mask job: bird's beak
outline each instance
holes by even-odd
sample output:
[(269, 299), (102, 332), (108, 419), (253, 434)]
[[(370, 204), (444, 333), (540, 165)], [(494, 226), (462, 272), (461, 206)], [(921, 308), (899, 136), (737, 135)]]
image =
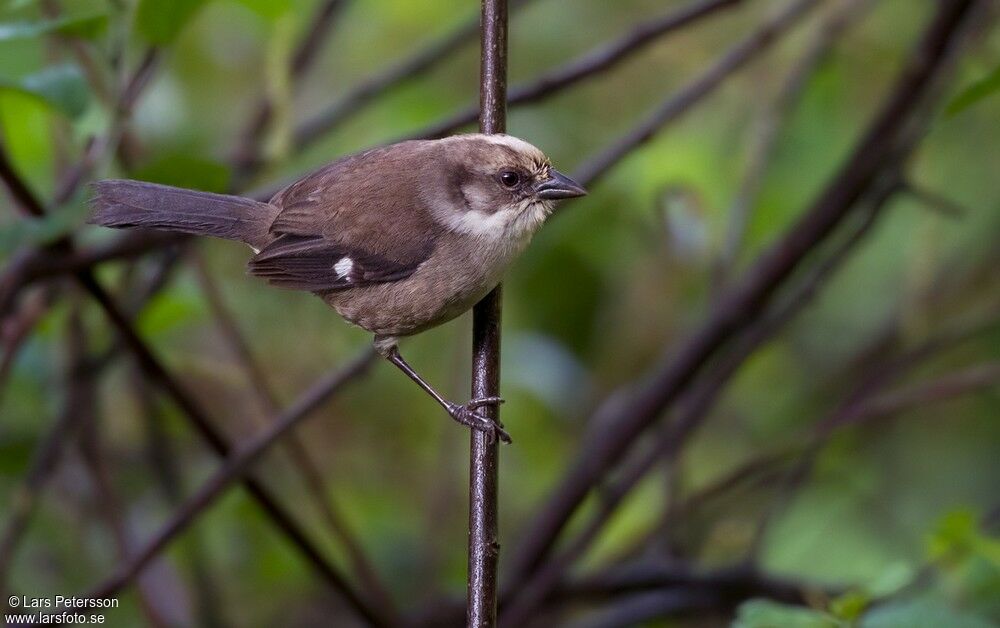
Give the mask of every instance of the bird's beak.
[(538, 198), (546, 200), (556, 200), (573, 198), (586, 195), (587, 191), (580, 185), (570, 178), (554, 169), (550, 169), (548, 178), (536, 184), (535, 191)]

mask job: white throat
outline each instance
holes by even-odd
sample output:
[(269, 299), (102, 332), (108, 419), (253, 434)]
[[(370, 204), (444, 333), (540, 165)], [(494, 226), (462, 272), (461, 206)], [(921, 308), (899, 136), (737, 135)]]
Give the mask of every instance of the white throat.
[(528, 239), (540, 228), (552, 210), (552, 202), (529, 200), (504, 208), (492, 213), (487, 213), (476, 210), (454, 213), (450, 212), (443, 217), (447, 227), (452, 231), (490, 240), (505, 239), (519, 240)]

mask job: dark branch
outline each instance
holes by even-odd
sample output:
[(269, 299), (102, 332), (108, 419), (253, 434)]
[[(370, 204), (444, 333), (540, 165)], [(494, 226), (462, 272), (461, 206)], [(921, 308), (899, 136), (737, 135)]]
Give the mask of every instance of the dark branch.
[(735, 46), (731, 48), (700, 76), (669, 98), (649, 117), (614, 143), (607, 149), (578, 168), (574, 178), (586, 186), (595, 182), (628, 154), (654, 137), (663, 127), (679, 118), (702, 99), (708, 95), (726, 79), (776, 42), (779, 36), (790, 28), (811, 9), (819, 4), (819, 0), (795, 0), (765, 25)]
[[(804, 258), (838, 226), (884, 168), (901, 135), (957, 38), (960, 26), (974, 1), (943, 2), (906, 64), (890, 95), (844, 164), (799, 221), (778, 242), (765, 252), (744, 276), (722, 296), (704, 325), (674, 354), (648, 375), (641, 384), (616, 393), (597, 411), (590, 424), (601, 428), (586, 440), (578, 457), (532, 524), (510, 570), (510, 583), (520, 583), (547, 555), (572, 513), (605, 473), (624, 455), (642, 432), (672, 403), (721, 346), (752, 323), (782, 283), (795, 271)], [(609, 154), (619, 156), (627, 142), (620, 142)], [(608, 160), (604, 159), (590, 172), (601, 172)]]
[[(508, 96), (508, 107), (540, 102), (576, 84), (605, 72), (652, 44), (660, 38), (690, 25), (720, 10), (736, 6), (745, 0), (698, 0), (690, 4), (638, 25), (629, 33), (615, 41), (589, 52), (566, 64), (541, 76), (530, 83), (512, 88)], [(478, 108), (471, 106), (448, 118), (412, 134), (409, 138), (436, 138), (448, 135), (477, 120)]]
[(601, 501), (597, 510), (581, 531), (559, 555), (543, 563), (511, 599), (509, 611), (504, 614), (505, 625), (516, 626), (532, 615), (562, 578), (571, 564), (582, 557), (599, 535), (629, 493), (663, 458), (675, 456), (699, 424), (704, 421), (716, 400), (732, 377), (747, 359), (810, 302), (820, 287), (848, 257), (872, 226), (876, 213), (888, 199), (892, 189), (888, 188), (875, 202), (872, 210), (866, 218), (845, 240), (789, 297), (782, 306), (759, 321), (740, 337), (735, 347), (680, 400), (677, 418), (664, 432), (656, 444), (626, 467), (617, 480), (601, 491)]
[(728, 211), (729, 217), (725, 242), (717, 265), (715, 281), (717, 285), (723, 284), (730, 274), (742, 247), (744, 236), (765, 177), (775, 152), (784, 122), (794, 110), (808, 82), (843, 34), (851, 25), (872, 7), (874, 0), (851, 0), (843, 8), (827, 18), (819, 28), (809, 47), (788, 73), (772, 103), (768, 105), (755, 126), (745, 170), (737, 193)]
[[(323, 0), (310, 22), (310, 27), (293, 54), (290, 68), (293, 81), (298, 83), (312, 66), (328, 40), (338, 16), (347, 5), (347, 0)], [(235, 175), (238, 179), (251, 172), (256, 164), (260, 162), (259, 144), (274, 115), (273, 102), (265, 95), (256, 105), (245, 129), (242, 133), (233, 160)]]
[[(388, 589), (380, 580), (373, 565), (350, 527), (331, 502), (330, 493), (313, 455), (295, 432), (291, 431), (280, 443), (289, 461), (300, 475), (313, 502), (334, 538), (340, 542), (348, 556), (355, 576), (362, 582), (368, 596), (382, 608), (386, 616), (394, 618), (392, 623), (398, 623), (395, 619), (398, 615)], [(280, 406), (269, 380), (254, 354), (236, 319), (225, 303), (223, 297), (202, 256), (196, 253), (193, 257), (194, 268), (209, 308), (226, 343), (243, 370), (254, 397), (264, 416), (271, 417), (280, 416)]]
[[(99, 283), (90, 271), (79, 271), (72, 276), (102, 308), (127, 348), (134, 354), (140, 366), (148, 377), (159, 384), (174, 401), (200, 434), (218, 454), (224, 457), (228, 455), (230, 448), (224, 437), (211, 423), (207, 416), (159, 361), (138, 335), (129, 319)], [(354, 592), (345, 579), (325, 558), (295, 521), (270, 495), (260, 483), (248, 477), (244, 482), (250, 492), (272, 520), (297, 547), (331, 586), (343, 595), (348, 602), (358, 613), (375, 624), (382, 624), (379, 613), (374, 611)], [(0, 146), (0, 176), (28, 215), (45, 215), (44, 207), (13, 170), (6, 152)], [(50, 246), (57, 251), (73, 251), (73, 242), (66, 237)]]
[(83, 415), (75, 410), (75, 403), (64, 403), (49, 431), (40, 441), (36, 447), (29, 466), (21, 485), (15, 490), (11, 500), (11, 504), (0, 541), (0, 592), (5, 604), (7, 599), (6, 590), (7, 578), (18, 546), (37, 503), (39, 495), (56, 467), (65, 443), (73, 437)]
[[(131, 552), (130, 533), (123, 506), (115, 488), (103, 450), (98, 419), (96, 373), (88, 364), (86, 332), (80, 314), (80, 294), (73, 294), (73, 308), (68, 323), (68, 337), (66, 342), (67, 360), (65, 383), (66, 395), (65, 401), (66, 411), (78, 415), (77, 443), (83, 462), (89, 473), (98, 512), (108, 528), (119, 561), (127, 561)], [(158, 628), (167, 626), (169, 622), (163, 617), (155, 601), (155, 590), (146, 582), (139, 581), (138, 590), (139, 605), (149, 625)]]
[(713, 590), (736, 603), (752, 597), (762, 597), (790, 603), (805, 604), (810, 598), (809, 592), (821, 592), (825, 595), (835, 595), (844, 588), (788, 580), (769, 576), (750, 567), (737, 567), (699, 573), (684, 565), (673, 565), (654, 562), (641, 561), (605, 570), (598, 574), (576, 578), (563, 583), (553, 594), (556, 599), (588, 601), (613, 598), (625, 594), (684, 587)]
[[(385, 93), (406, 82), (416, 79), (466, 45), (473, 42), (479, 33), (479, 21), (478, 16), (462, 25), (449, 34), (421, 49), (412, 56), (372, 76), (354, 88), (338, 102), (298, 127), (294, 135), (294, 144), (299, 150), (304, 149), (334, 129)], [(514, 0), (511, 4), (511, 10), (517, 10), (535, 0)], [(478, 114), (474, 112), (470, 122), (475, 120)]]
[[(296, 403), (283, 413), (263, 432), (232, 452), (220, 469), (190, 498), (178, 510), (168, 523), (114, 575), (91, 592), (91, 597), (109, 597), (122, 589), (137, 575), (206, 509), (234, 484), (241, 479), (250, 489), (258, 484), (245, 476), (250, 466), (262, 456), (269, 448), (320, 406), (349, 381), (361, 375), (373, 361), (374, 353), (369, 350), (353, 360), (348, 365), (329, 374), (302, 395)], [(335, 577), (339, 582), (336, 586), (361, 616), (374, 625), (385, 625), (380, 612), (370, 608), (340, 575), (334, 572), (326, 574), (326, 578)]]
[[(498, 472), (499, 462), (498, 437), (478, 429), (471, 432), (470, 458), (468, 569), (466, 622), (468, 627), (483, 628), (496, 626), (499, 551), (498, 510)], [(480, 92), (480, 130), (484, 133), (503, 133), (506, 128), (508, 17), (507, 0), (482, 0)], [(498, 286), (473, 308), (472, 399), (498, 396), (500, 385), (500, 347), (502, 300), (502, 286)], [(484, 408), (491, 420), (500, 423), (499, 406), (491, 405)]]

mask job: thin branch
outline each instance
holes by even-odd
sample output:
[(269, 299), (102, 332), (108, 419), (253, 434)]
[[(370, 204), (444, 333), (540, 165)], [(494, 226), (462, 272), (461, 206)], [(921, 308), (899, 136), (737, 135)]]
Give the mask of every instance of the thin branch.
[[(495, 435), (479, 430), (472, 430), (470, 438), (470, 464), (468, 570), (466, 624), (471, 628), (491, 628), (496, 626), (499, 558), (498, 495), (499, 444)], [(506, 130), (506, 99), (508, 64), (508, 0), (481, 0), (480, 130), (483, 134), (502, 133)], [(502, 303), (502, 286), (498, 286), (473, 308), (472, 354), (472, 399), (498, 396), (500, 385), (500, 346)], [(499, 406), (489, 405), (482, 408), (493, 422), (500, 422)]]
[(819, 4), (819, 0), (795, 0), (758, 30), (723, 54), (717, 61), (698, 77), (669, 98), (649, 117), (615, 142), (607, 149), (585, 163), (575, 172), (575, 178), (585, 186), (594, 183), (627, 155), (650, 140), (667, 124), (675, 121), (718, 87), (723, 81), (773, 45), (781, 35), (793, 26), (813, 8)]
[(86, 248), (81, 248), (57, 253), (43, 249), (32, 250), (25, 257), (16, 270), (20, 277), (11, 283), (20, 283), (21, 287), (33, 282), (62, 276), (89, 269), (95, 265), (111, 261), (130, 260), (185, 240), (179, 234), (146, 230), (128, 231), (106, 242)]
[[(90, 369), (87, 359), (86, 335), (80, 315), (80, 298), (75, 298), (71, 315), (68, 323), (66, 393), (66, 411), (80, 415), (77, 443), (84, 463), (90, 473), (96, 499), (98, 512), (103, 516), (116, 550), (118, 561), (128, 561), (130, 553), (130, 538), (122, 506), (114, 488), (102, 451), (95, 397), (97, 389), (94, 371)], [(159, 612), (150, 588), (146, 583), (140, 582), (138, 588), (139, 605), (148, 624), (155, 627), (165, 626), (169, 623)]]
[[(969, 394), (1000, 386), (1000, 362), (988, 362), (918, 384), (874, 396), (861, 402), (844, 406), (832, 415), (844, 419), (834, 422), (830, 430), (820, 428), (826, 421), (818, 422), (805, 442), (764, 454), (749, 461), (692, 499), (692, 503), (698, 503), (745, 480), (749, 476), (770, 468), (794, 455), (809, 452), (807, 460), (815, 460), (815, 455), (831, 438), (834, 430), (870, 423), (875, 420), (889, 417), (912, 408), (919, 408)], [(684, 586), (691, 574), (666, 565), (655, 567), (640, 562), (635, 569), (626, 566), (624, 573), (614, 576), (615, 570), (608, 571), (584, 581), (586, 585), (561, 583), (551, 594), (557, 598), (568, 590), (588, 601), (602, 595), (607, 596), (653, 588)], [(799, 589), (787, 598), (779, 593), (756, 592), (752, 596), (764, 596), (795, 603), (805, 603), (804, 588)], [(754, 567), (737, 568), (734, 573), (755, 574)], [(835, 589), (827, 591), (834, 595)]]
[[(253, 483), (246, 474), (248, 470), (269, 448), (320, 406), (346, 383), (362, 374), (372, 364), (374, 352), (367, 350), (346, 366), (330, 373), (315, 384), (263, 431), (232, 451), (223, 464), (177, 511), (165, 525), (134, 555), (132, 560), (91, 592), (90, 597), (108, 597), (119, 591), (136, 576), (203, 512), (239, 480), (247, 484)], [(379, 613), (372, 610), (351, 590), (345, 580), (338, 587), (367, 621), (377, 625), (384, 625)]]
[(7, 151), (0, 144), (0, 178), (4, 182), (18, 209), (27, 216), (40, 217), (44, 216), (46, 212), (44, 207), (24, 181), (17, 173), (9, 158)]
[(831, 587), (808, 582), (800, 582), (768, 576), (752, 567), (740, 566), (699, 573), (687, 565), (640, 561), (604, 570), (596, 574), (576, 578), (563, 583), (553, 594), (558, 599), (576, 599), (589, 602), (595, 599), (609, 599), (623, 594), (664, 589), (683, 588), (712, 589), (737, 603), (751, 597), (762, 597), (795, 604), (805, 604), (813, 597), (809, 592), (819, 592), (832, 597), (845, 587)]
[(954, 219), (961, 219), (970, 214), (968, 209), (944, 195), (912, 181), (905, 181), (903, 191), (928, 208), (938, 212), (942, 215)]
[(35, 327), (47, 312), (50, 305), (54, 298), (54, 291), (49, 288), (38, 291), (25, 301), (18, 312), (7, 319), (0, 319), (0, 343), (3, 347), (3, 354), (0, 358), (0, 403), (2, 403), (3, 393), (13, 370), (14, 363), (21, 349)]
[[(200, 434), (219, 455), (226, 457), (230, 450), (229, 445), (198, 405), (164, 367), (138, 335), (129, 319), (89, 271), (79, 271), (73, 277), (102, 308), (116, 330), (125, 346), (133, 353), (144, 372), (170, 396)], [(384, 624), (379, 614), (355, 593), (346, 580), (322, 554), (290, 515), (279, 504), (258, 481), (246, 477), (244, 484), (271, 519), (310, 562), (329, 585), (342, 594), (347, 602), (362, 616), (378, 626)], [(5, 151), (0, 146), (0, 177), (30, 215), (44, 215), (44, 208), (23, 183), (11, 167)], [(72, 243), (67, 237), (52, 246), (58, 250), (72, 250)]]
[[(788, 472), (780, 483), (779, 493), (772, 501), (758, 523), (751, 542), (748, 554), (751, 560), (758, 555), (763, 547), (769, 525), (775, 520), (781, 509), (789, 504), (797, 490), (809, 479), (820, 454), (835, 432), (846, 427), (867, 424), (877, 419), (891, 417), (904, 411), (942, 402), (971, 393), (1000, 386), (1000, 362), (987, 362), (920, 383), (885, 392), (880, 391), (887, 382), (883, 380), (872, 386), (873, 382), (864, 378), (854, 393), (815, 426), (813, 435), (802, 448), (804, 452), (797, 464)], [(917, 362), (908, 362), (908, 367), (916, 366)], [(903, 371), (897, 371), (894, 375), (898, 378)], [(920, 358), (927, 358), (932, 354), (923, 354)]]
[[(106, 152), (118, 146), (120, 142), (129, 117), (158, 63), (159, 52), (151, 48), (145, 54), (139, 65), (126, 81), (112, 116), (112, 121), (103, 140), (89, 142), (80, 161), (69, 170), (57, 187), (53, 202), (58, 207), (72, 198)], [(0, 141), (0, 178), (7, 186), (18, 207), (27, 216), (42, 217), (46, 212), (45, 206), (18, 175)], [(0, 278), (0, 317), (4, 314), (27, 279), (23, 267), (34, 254), (29, 253), (20, 255), (16, 264), (11, 266)], [(48, 253), (65, 253), (73, 250), (68, 235), (41, 249)]]
[(754, 127), (745, 171), (735, 198), (730, 206), (727, 232), (716, 270), (716, 284), (721, 285), (730, 274), (743, 245), (744, 237), (767, 172), (775, 154), (781, 129), (797, 105), (807, 84), (845, 31), (873, 6), (873, 0), (849, 0), (844, 6), (824, 21), (806, 51), (789, 71), (774, 100), (768, 106)]
[(852, 405), (826, 427), (828, 429), (867, 422), (876, 417), (893, 415), (910, 408), (921, 407), (940, 402), (986, 388), (996, 387), (1000, 381), (1000, 362), (993, 361), (985, 363), (941, 376), (931, 381), (909, 386), (877, 396), (866, 403)]
[[(392, 623), (397, 623), (398, 613), (387, 588), (381, 581), (372, 563), (368, 558), (362, 545), (332, 502), (325, 481), (311, 453), (298, 435), (293, 430), (281, 442), (281, 446), (293, 466), (302, 478), (315, 506), (332, 534), (340, 543), (348, 555), (355, 576), (362, 582), (368, 596), (382, 608), (386, 615), (394, 618)], [(226, 306), (223, 297), (202, 256), (196, 252), (193, 258), (195, 272), (209, 308), (226, 343), (238, 361), (248, 381), (253, 396), (264, 415), (270, 417), (278, 417), (280, 412), (279, 403), (268, 379), (239, 327), (238, 322)]]
[[(292, 56), (290, 71), (293, 82), (297, 84), (313, 65), (330, 37), (338, 17), (347, 5), (347, 0), (323, 0), (309, 22), (310, 26)], [(238, 180), (251, 172), (255, 164), (260, 162), (259, 144), (273, 117), (274, 112), (273, 103), (268, 96), (263, 96), (256, 104), (246, 127), (240, 135), (239, 145), (232, 160), (235, 176)]]
[[(168, 504), (176, 509), (183, 500), (183, 475), (169, 435), (164, 428), (164, 418), (159, 411), (151, 386), (144, 378), (140, 369), (133, 364), (129, 374), (144, 423), (146, 456), (159, 488)], [(200, 625), (218, 627), (227, 625), (218, 603), (220, 589), (206, 563), (207, 553), (203, 547), (203, 540), (194, 529), (187, 539), (184, 558), (188, 564), (193, 584), (189, 587), (199, 616)]]
[[(757, 263), (719, 299), (705, 323), (670, 357), (665, 359), (638, 385), (630, 386), (611, 397), (590, 421), (600, 428), (584, 444), (578, 456), (528, 529), (525, 539), (509, 570), (510, 582), (519, 584), (546, 556), (571, 515), (603, 475), (625, 454), (636, 439), (682, 391), (722, 345), (752, 323), (774, 293), (815, 247), (824, 241), (849, 213), (856, 201), (871, 185), (895, 150), (896, 142), (942, 65), (974, 0), (959, 0), (938, 5), (938, 10), (909, 59), (890, 95), (838, 173), (833, 176), (823, 191), (794, 226), (758, 259)], [(610, 154), (618, 156), (627, 142), (619, 142)], [(607, 159), (590, 172), (602, 172)]]
[(131, 115), (145, 89), (148, 85), (161, 59), (161, 52), (154, 48), (146, 50), (134, 71), (127, 78), (122, 86), (119, 97), (111, 114), (111, 121), (108, 129), (102, 138), (91, 142), (84, 152), (83, 158), (68, 172), (63, 180), (57, 185), (54, 203), (59, 206), (72, 198), (104, 157), (111, 153), (117, 153), (123, 160), (127, 169), (131, 168), (129, 152), (120, 149), (128, 134), (127, 130)]
[[(722, 10), (741, 4), (745, 0), (698, 0), (692, 4), (635, 27), (631, 33), (617, 41), (588, 53), (526, 85), (513, 88), (508, 98), (510, 106), (541, 101), (581, 81), (608, 70), (661, 37)], [(300, 151), (391, 88), (422, 73), (474, 38), (478, 32), (478, 19), (467, 23), (450, 35), (400, 64), (366, 81), (328, 111), (305, 123), (296, 133), (296, 144)], [(92, 258), (85, 251), (78, 260), (50, 260), (51, 268), (38, 269), (39, 279), (75, 268), (138, 255), (133, 242), (123, 239), (118, 245), (108, 244), (106, 250)], [(476, 120), (478, 109), (470, 108), (451, 119), (415, 133), (413, 137), (435, 137), (444, 135)], [(261, 165), (247, 162), (244, 166), (248, 177)], [(188, 238), (171, 233), (169, 242)], [(522, 0), (511, 5), (512, 11), (530, 0)], [(160, 243), (148, 242), (154, 247), (168, 242), (165, 235)], [(261, 196), (269, 199), (272, 191), (269, 187)], [(682, 93), (677, 98), (690, 98)]]
[(5, 604), (7, 597), (5, 589), (9, 573), (18, 547), (36, 506), (41, 492), (56, 467), (66, 441), (72, 437), (78, 427), (83, 415), (75, 411), (74, 404), (65, 403), (48, 433), (41, 439), (32, 456), (32, 460), (21, 484), (13, 493), (8, 511), (8, 516), (0, 540), (0, 595)]
[(787, 299), (784, 305), (761, 319), (740, 338), (736, 347), (679, 402), (678, 417), (664, 431), (657, 443), (629, 465), (614, 482), (602, 490), (599, 507), (581, 531), (559, 554), (541, 565), (511, 599), (504, 616), (504, 625), (517, 626), (533, 614), (558, 584), (571, 564), (582, 557), (593, 542), (597, 539), (612, 516), (633, 488), (665, 457), (673, 457), (708, 414), (715, 401), (746, 359), (812, 301), (818, 290), (841, 265), (869, 231), (879, 210), (889, 197), (891, 190), (887, 185), (886, 192), (877, 199), (865, 220), (819, 265), (812, 275), (802, 282)]
[[(663, 37), (695, 23), (721, 10), (731, 8), (743, 3), (745, 0), (696, 0), (690, 4), (639, 24), (627, 34), (612, 42), (587, 52), (562, 66), (546, 73), (529, 83), (512, 88), (507, 99), (508, 107), (540, 102), (570, 87), (608, 71)], [(471, 106), (447, 118), (409, 135), (411, 139), (422, 139), (444, 137), (475, 121), (479, 115), (476, 106)]]
[[(121, 308), (129, 321), (135, 321), (156, 296), (169, 285), (170, 280), (182, 260), (185, 251), (183, 246), (163, 251), (155, 263), (154, 267), (138, 278), (132, 276), (140, 266), (132, 265), (127, 268), (130, 272), (123, 275), (122, 287), (118, 291), (123, 295)], [(94, 370), (100, 371), (112, 364), (114, 359), (123, 351), (127, 350), (127, 346), (120, 335), (113, 337), (111, 345), (92, 359)]]
[(699, 573), (688, 566), (640, 561), (564, 583), (555, 594), (553, 601), (562, 603), (576, 601), (590, 604), (601, 601), (613, 602), (608, 608), (569, 625), (584, 628), (624, 627), (688, 613), (709, 612), (730, 612), (746, 599), (765, 598), (791, 604), (807, 605), (819, 598), (830, 598), (842, 592), (845, 587), (832, 587), (768, 575), (750, 567), (730, 567)]
[[(220, 432), (214, 427), (199, 407), (165, 369), (136, 334), (128, 320), (88, 273), (80, 278), (85, 288), (100, 304), (121, 336), (124, 343), (135, 356), (146, 375), (159, 384), (191, 421), (200, 434), (220, 456), (227, 457), (230, 452), (230, 447)], [(270, 518), (311, 564), (329, 585), (341, 594), (354, 610), (372, 624), (384, 625), (380, 612), (374, 609), (355, 592), (346, 579), (323, 555), (294, 520), (258, 481), (248, 477), (243, 479), (244, 485)], [(307, 394), (293, 408), (312, 409), (311, 405), (318, 400)], [(121, 586), (128, 582), (127, 578), (106, 583), (105, 588)], [(334, 393), (336, 388), (329, 388), (328, 393)], [(359, 375), (362, 370), (358, 369), (353, 375)]]
[[(661, 37), (713, 14), (717, 11), (741, 4), (745, 0), (697, 0), (692, 4), (635, 27), (632, 32), (619, 40), (586, 54), (526, 85), (513, 88), (508, 98), (510, 106), (541, 101), (579, 82), (611, 68)], [(296, 146), (301, 151), (390, 89), (425, 72), (459, 48), (473, 40), (478, 33), (478, 20), (471, 20), (442, 40), (433, 44), (407, 60), (373, 77), (353, 90), (339, 103), (301, 126), (296, 133)], [(471, 107), (450, 119), (416, 133), (412, 137), (434, 137), (446, 134), (476, 120), (478, 110)], [(80, 260), (81, 266), (109, 261), (136, 254), (129, 241), (123, 239), (118, 250), (114, 245), (88, 263), (86, 257)], [(246, 170), (241, 180), (248, 180), (263, 164), (258, 161), (243, 164)], [(42, 277), (47, 277), (75, 264), (68, 260), (66, 267), (53, 260), (51, 273), (41, 270)], [(253, 195), (266, 200), (277, 190), (269, 186), (263, 193)], [(511, 4), (514, 11), (531, 0), (522, 0)], [(179, 240), (188, 236), (172, 235)]]
[[(420, 49), (412, 56), (370, 77), (347, 93), (342, 99), (296, 128), (294, 135), (294, 144), (298, 150), (304, 150), (383, 95), (396, 87), (419, 77), (466, 45), (475, 41), (479, 33), (479, 16), (477, 15), (443, 37)], [(509, 9), (515, 11), (536, 0), (513, 0)], [(470, 122), (475, 120), (478, 114), (474, 113)]]
[(629, 595), (608, 608), (594, 615), (568, 624), (572, 628), (630, 628), (637, 625), (644, 625), (657, 619), (695, 614), (699, 612), (709, 612), (724, 606), (724, 600), (716, 592), (697, 589), (672, 589), (664, 591), (656, 591)]

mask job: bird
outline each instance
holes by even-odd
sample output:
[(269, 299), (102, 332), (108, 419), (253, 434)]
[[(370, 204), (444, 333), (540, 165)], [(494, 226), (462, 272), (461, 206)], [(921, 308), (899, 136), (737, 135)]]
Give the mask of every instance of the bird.
[(400, 355), (399, 341), (456, 318), (493, 290), (555, 208), (557, 201), (586, 195), (586, 189), (554, 168), (541, 149), (512, 135), (469, 133), (431, 140), (413, 140), (372, 148), (337, 159), (282, 188), (268, 202), (132, 180), (108, 179), (92, 183), (89, 222), (111, 228), (145, 228), (214, 237), (241, 242), (253, 249), (247, 272), (280, 288), (308, 291), (318, 295), (345, 320), (373, 334), (376, 352), (397, 367), (443, 407), (455, 421), (508, 443), (511, 436), (481, 410), (504, 401), (499, 397), (474, 398), (463, 404), (450, 402), (417, 373)]

